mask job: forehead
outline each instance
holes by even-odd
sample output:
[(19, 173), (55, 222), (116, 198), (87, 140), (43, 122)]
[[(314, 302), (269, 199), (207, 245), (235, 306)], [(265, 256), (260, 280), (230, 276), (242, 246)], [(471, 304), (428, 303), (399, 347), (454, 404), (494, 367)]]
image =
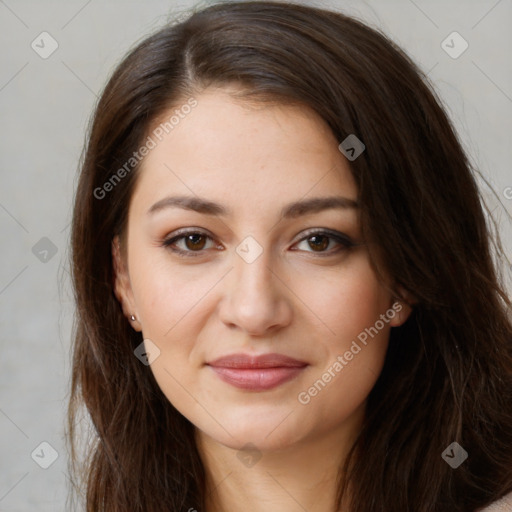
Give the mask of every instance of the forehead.
[[(357, 189), (347, 161), (338, 149), (338, 142), (325, 122), (311, 108), (285, 105), (247, 104), (233, 97), (224, 89), (206, 91), (195, 97), (197, 105), (180, 113), (179, 105), (162, 114), (152, 125), (150, 134), (160, 133), (160, 140), (153, 135), (156, 145), (143, 160), (133, 202), (149, 206), (169, 194), (184, 194), (200, 196), (229, 205), (239, 214), (243, 210), (261, 212), (265, 208), (279, 208), (283, 204), (308, 196), (342, 195), (353, 200), (357, 199)], [(172, 130), (154, 132), (173, 116)]]

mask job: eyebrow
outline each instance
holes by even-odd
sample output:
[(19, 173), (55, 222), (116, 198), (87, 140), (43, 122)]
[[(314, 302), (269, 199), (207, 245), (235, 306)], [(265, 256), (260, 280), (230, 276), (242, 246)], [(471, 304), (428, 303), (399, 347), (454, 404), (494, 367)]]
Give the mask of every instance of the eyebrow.
[[(296, 201), (284, 206), (281, 211), (281, 217), (288, 219), (297, 217), (330, 209), (357, 209), (359, 206), (357, 201), (341, 196), (330, 196), (328, 197), (319, 197)], [(186, 196), (174, 196), (161, 199), (150, 207), (147, 214), (150, 215), (167, 208), (178, 208), (189, 210), (208, 215), (221, 216), (228, 216), (232, 215), (232, 211), (228, 208), (218, 203), (198, 197)]]

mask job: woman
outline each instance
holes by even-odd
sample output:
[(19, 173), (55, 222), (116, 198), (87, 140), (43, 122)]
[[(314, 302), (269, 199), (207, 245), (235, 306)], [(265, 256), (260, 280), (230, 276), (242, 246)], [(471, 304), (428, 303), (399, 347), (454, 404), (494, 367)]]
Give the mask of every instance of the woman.
[(425, 512), (481, 510), (512, 492), (512, 327), (506, 311), (511, 307), (494, 270), (488, 232), (474, 176), (448, 119), (416, 66), (382, 34), (345, 15), (300, 5), (265, 2), (236, 2), (213, 5), (147, 38), (123, 60), (108, 83), (95, 112), (76, 195), (72, 235), (73, 275), (77, 305), (72, 391), (69, 412), (70, 440), (77, 442), (76, 418), (80, 405), (85, 405), (94, 426), (95, 442), (87, 446), (83, 468), (87, 511), (216, 511), (226, 510), (275, 511)]

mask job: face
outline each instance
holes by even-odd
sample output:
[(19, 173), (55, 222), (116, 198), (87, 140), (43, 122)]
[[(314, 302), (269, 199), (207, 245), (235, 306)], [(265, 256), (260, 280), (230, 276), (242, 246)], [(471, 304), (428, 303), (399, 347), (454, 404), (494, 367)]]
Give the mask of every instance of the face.
[(160, 353), (149, 366), (166, 398), (206, 436), (234, 449), (251, 442), (261, 450), (273, 449), (343, 431), (349, 425), (360, 425), (365, 401), (383, 366), (390, 328), (405, 321), (408, 311), (405, 305), (396, 305), (387, 287), (377, 279), (361, 236), (357, 202), (358, 191), (345, 158), (338, 149), (338, 142), (323, 121), (307, 107), (275, 106), (251, 107), (233, 99), (225, 90), (208, 90), (196, 97), (197, 106), (145, 156), (130, 204), (126, 237), (126, 258), (121, 256), (115, 239), (113, 254), (116, 272), (116, 293), (127, 316), (134, 315), (133, 328), (142, 332), (149, 353), (156, 345)]

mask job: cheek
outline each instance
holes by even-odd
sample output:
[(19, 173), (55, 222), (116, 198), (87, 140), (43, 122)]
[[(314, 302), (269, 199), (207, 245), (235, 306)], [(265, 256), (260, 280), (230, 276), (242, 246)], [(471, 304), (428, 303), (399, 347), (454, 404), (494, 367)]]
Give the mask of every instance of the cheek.
[[(201, 311), (202, 301), (206, 296), (213, 285), (212, 275), (205, 274), (199, 279), (190, 272), (191, 268), (172, 266), (160, 249), (153, 248), (149, 251), (134, 251), (131, 263), (132, 288), (134, 292), (137, 307), (144, 329), (144, 336), (160, 340), (169, 347), (171, 339), (176, 337), (175, 333), (186, 326), (188, 331), (198, 325), (198, 322), (189, 322), (192, 317), (196, 319)], [(186, 343), (187, 336), (180, 338)]]
[(334, 274), (322, 284), (311, 298), (315, 309), (320, 311), (321, 320), (332, 332), (325, 339), (327, 351), (326, 358), (318, 365), (308, 383), (309, 388), (303, 388), (302, 403), (314, 402), (313, 408), (328, 409), (335, 411), (329, 421), (337, 421), (363, 402), (373, 387), (382, 368), (387, 350), (390, 326), (381, 320), (381, 316), (389, 310), (391, 297), (388, 292), (378, 280), (367, 258), (363, 255), (353, 259), (345, 269)]
[(300, 280), (297, 289), (297, 295), (302, 298), (321, 323), (322, 330), (326, 335), (325, 339), (331, 344), (341, 348), (354, 339), (367, 328), (374, 325), (381, 315), (386, 312), (390, 305), (390, 296), (388, 292), (379, 281), (368, 260), (365, 252), (353, 256), (347, 264), (331, 272)]
[(208, 317), (206, 297), (208, 291), (213, 285), (212, 276), (204, 276), (199, 280), (194, 278), (188, 268), (172, 267), (165, 255), (155, 248), (144, 251), (134, 250), (131, 260), (132, 287), (137, 307), (143, 327), (143, 337), (152, 341), (160, 349), (159, 356), (151, 363), (150, 368), (161, 390), (177, 409), (188, 414), (194, 409), (194, 402), (190, 400), (189, 391), (195, 390), (195, 379), (199, 366), (196, 353), (198, 349), (197, 342), (204, 324), (203, 319)]

